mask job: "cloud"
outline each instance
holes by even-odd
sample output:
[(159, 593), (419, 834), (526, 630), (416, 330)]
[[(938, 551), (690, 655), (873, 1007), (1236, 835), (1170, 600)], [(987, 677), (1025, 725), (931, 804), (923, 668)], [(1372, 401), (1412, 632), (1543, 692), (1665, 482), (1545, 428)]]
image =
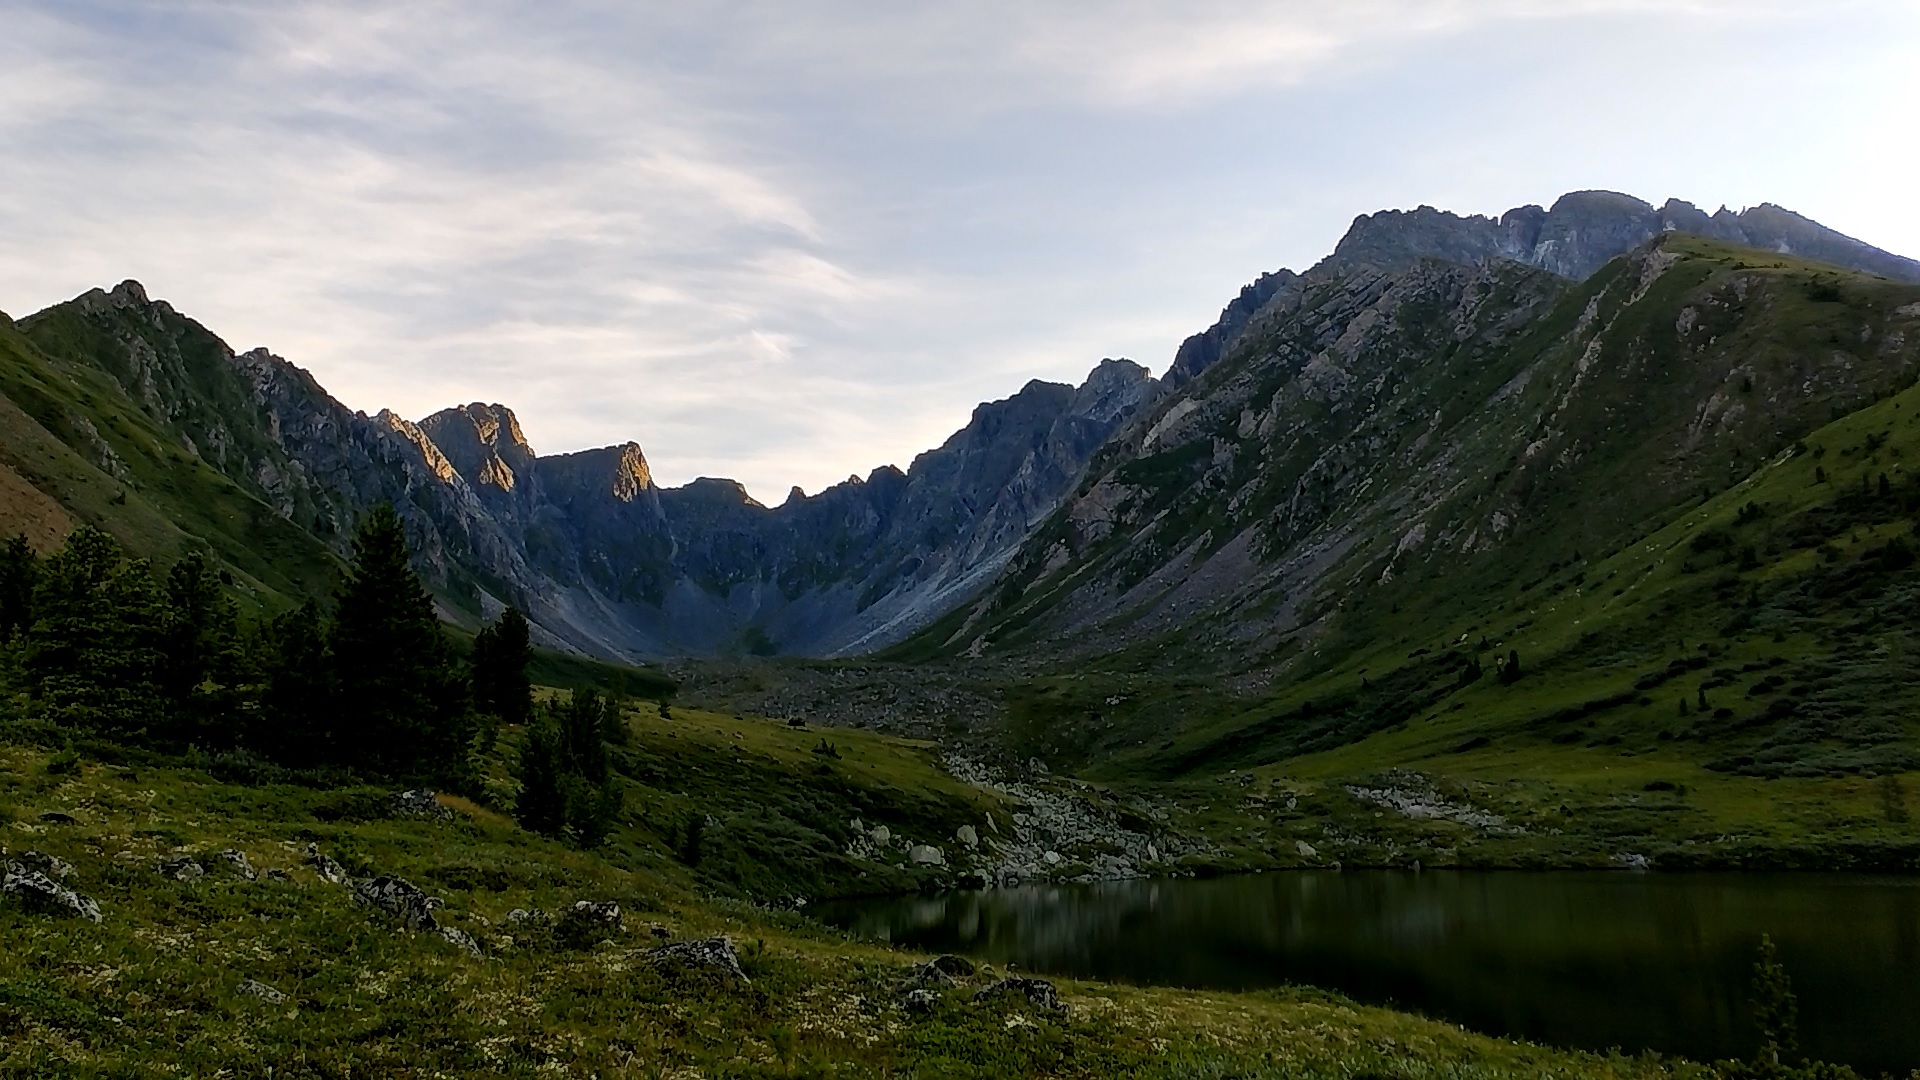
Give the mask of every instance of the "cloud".
[[(1828, 5), (1817, 19), (1787, 4), (1576, 0), (1354, 0), (1339, 4), (1229, 0), (1042, 5), (1006, 0), (896, 4), (706, 0), (640, 5), (600, 0), (549, 2), (0, 2), (0, 305), (17, 314), (132, 275), (243, 348), (262, 343), (306, 366), (353, 407), (423, 413), (477, 398), (514, 404), (543, 453), (638, 438), (664, 479), (735, 474), (764, 496), (827, 483), (938, 444), (983, 399), (1010, 395), (1032, 376), (1076, 380), (1103, 355), (1130, 354), (1156, 368), (1257, 272), (1317, 257), (1355, 213), (1405, 198), (1485, 212), (1592, 183), (1667, 185), (1646, 197), (1745, 198), (1726, 176), (1789, 179), (1808, 205), (1843, 189), (1794, 163), (1820, 159), (1821, 130), (1755, 158), (1787, 116), (1846, 106), (1898, 81), (1896, 58), (1913, 25), (1897, 4)], [(1650, 109), (1689, 95), (1716, 112), (1685, 146), (1637, 146)], [(1734, 56), (1770, 78), (1738, 77), (1740, 108), (1722, 108)], [(1796, 64), (1853, 73), (1831, 88), (1795, 79)], [(1610, 112), (1589, 107), (1592, 72), (1605, 72)]]

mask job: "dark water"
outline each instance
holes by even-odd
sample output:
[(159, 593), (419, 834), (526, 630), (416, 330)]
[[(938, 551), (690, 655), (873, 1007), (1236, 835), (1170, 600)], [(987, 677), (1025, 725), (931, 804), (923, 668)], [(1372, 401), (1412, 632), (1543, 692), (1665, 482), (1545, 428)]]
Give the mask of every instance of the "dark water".
[(863, 935), (936, 951), (956, 951), (1027, 970), (1133, 983), (1239, 990), (1294, 982), (1336, 989), (1362, 1001), (1398, 1005), (1486, 1032), (1591, 1049), (1655, 1050), (1706, 1059), (1749, 1055), (1754, 1044), (1746, 999), (1755, 949), (1762, 933), (1772, 935), (1799, 997), (1803, 1047), (1820, 1058), (1902, 1075), (1920, 1066), (1920, 879), (1835, 875), (1297, 871), (1211, 879), (1030, 887), (821, 905), (815, 915)]

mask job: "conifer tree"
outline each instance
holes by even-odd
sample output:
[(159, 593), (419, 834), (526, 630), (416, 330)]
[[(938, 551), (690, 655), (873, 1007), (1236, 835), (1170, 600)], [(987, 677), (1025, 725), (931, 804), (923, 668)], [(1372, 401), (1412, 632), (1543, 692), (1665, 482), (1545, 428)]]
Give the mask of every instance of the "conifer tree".
[(526, 730), (517, 761), (516, 776), (519, 787), (514, 814), (524, 828), (550, 836), (560, 836), (566, 828), (566, 802), (562, 787), (562, 736), (558, 725), (550, 715), (542, 717)]
[(328, 642), (336, 680), (338, 712), (334, 730), (348, 763), (383, 775), (457, 783), (465, 773), (468, 729), (465, 680), (457, 669), (431, 597), (410, 565), (410, 553), (401, 520), (390, 505), (383, 504), (368, 515), (355, 538), (353, 561), (341, 590)]
[(608, 700), (592, 689), (576, 690), (564, 706), (546, 708), (525, 734), (515, 776), (521, 785), (515, 813), (524, 827), (552, 836), (566, 835), (587, 848), (603, 841), (618, 814), (622, 798), (611, 768), (606, 736), (619, 715)]
[(32, 620), (32, 596), (39, 569), (38, 561), (25, 536), (17, 534), (0, 547), (0, 643), (29, 626)]
[(168, 575), (162, 621), (161, 651), (163, 662), (161, 681), (171, 718), (168, 734), (173, 743), (199, 745), (206, 748), (234, 746), (240, 739), (240, 653), (238, 611), (201, 554), (194, 552), (177, 562)]
[(153, 721), (161, 715), (164, 698), (159, 684), (161, 602), (147, 565), (129, 562), (111, 536), (86, 524), (74, 530), (64, 547), (48, 559), (38, 576), (33, 596), (33, 621), (28, 631), (24, 659), (34, 698), (51, 720), (112, 737), (134, 741), (145, 738)]
[(524, 725), (530, 719), (532, 711), (531, 683), (527, 671), (532, 655), (529, 626), (518, 609), (507, 607), (495, 621), (482, 628), (476, 639), (473, 655), (471, 681), (475, 708), (507, 725)]
[(336, 716), (334, 680), (319, 606), (310, 601), (301, 608), (279, 615), (262, 625), (254, 651), (259, 665), (259, 709), (252, 719), (246, 744), (288, 766), (303, 768), (338, 762), (342, 756), (336, 749), (332, 731)]
[(1778, 960), (1776, 949), (1769, 935), (1762, 935), (1754, 969), (1752, 989), (1754, 1021), (1760, 1032), (1761, 1043), (1755, 1064), (1775, 1067), (1787, 1064), (1795, 1055), (1798, 1048), (1797, 1015), (1797, 1000), (1784, 967)]

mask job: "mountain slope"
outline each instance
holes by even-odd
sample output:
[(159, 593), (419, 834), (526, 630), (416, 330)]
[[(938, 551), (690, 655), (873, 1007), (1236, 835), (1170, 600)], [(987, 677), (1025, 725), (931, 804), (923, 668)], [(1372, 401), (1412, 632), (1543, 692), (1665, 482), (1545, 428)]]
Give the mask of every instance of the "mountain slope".
[[(309, 374), (262, 349), (237, 354), (212, 333), (127, 281), (7, 325), (10, 379), (0, 389), (34, 419), (19, 425), (3, 488), (11, 517), (52, 539), (70, 518), (113, 523), (133, 549), (164, 560), (197, 543), (256, 578), (286, 573), (261, 587), (264, 603), (321, 595), (359, 513), (384, 501), (399, 508), (447, 617), (469, 624), (511, 602), (527, 612), (542, 642), (612, 658), (740, 652), (829, 653), (875, 647), (901, 638), (977, 590), (1072, 485), (1094, 450), (1158, 391), (1144, 369), (1124, 361), (1106, 361), (1078, 388), (1036, 381), (1008, 400), (982, 405), (962, 432), (903, 471), (889, 467), (771, 509), (754, 503), (731, 481), (702, 480), (681, 489), (658, 489), (638, 444), (539, 458), (505, 406), (476, 404), (442, 411), (416, 424), (386, 412), (367, 417), (333, 400)], [(117, 433), (137, 427), (139, 450)], [(40, 459), (65, 461), (57, 477)]]
[[(1241, 695), (1195, 705), (1188, 732), (1168, 741), (1165, 716), (1047, 714), (1024, 734), (1065, 762), (1128, 761), (1160, 775), (1331, 749), (1407, 723), (1475, 683), (1515, 648), (1530, 671), (1558, 664), (1534, 710), (1580, 709), (1603, 669), (1631, 650), (1611, 636), (1585, 646), (1528, 632), (1540, 589), (1578, 588), (1583, 574), (1746, 477), (1825, 423), (1899, 391), (1920, 374), (1920, 287), (1687, 236), (1667, 234), (1578, 284), (1510, 261), (1317, 268), (1313, 288), (1269, 302), (1216, 366), (1177, 391), (1101, 453), (1073, 497), (1016, 557), (1001, 588), (941, 622), (915, 648), (1001, 653), (1061, 648), (1126, 671), (1211, 671)], [(1745, 736), (1710, 728), (1700, 755), (1735, 758)], [(1817, 738), (1773, 760), (1778, 768), (1815, 767)]]

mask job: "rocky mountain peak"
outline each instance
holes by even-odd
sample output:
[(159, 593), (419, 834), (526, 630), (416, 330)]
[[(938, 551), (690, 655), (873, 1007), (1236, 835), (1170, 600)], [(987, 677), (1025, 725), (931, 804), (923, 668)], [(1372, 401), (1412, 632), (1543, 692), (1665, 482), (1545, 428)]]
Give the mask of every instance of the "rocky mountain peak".
[(753, 499), (742, 484), (735, 480), (726, 478), (700, 477), (673, 491), (688, 500), (713, 504), (734, 505), (762, 509), (763, 505)]
[(1110, 422), (1141, 404), (1153, 391), (1155, 384), (1147, 368), (1127, 358), (1104, 358), (1093, 370), (1076, 391), (1069, 410), (1072, 415), (1103, 422)]
[(173, 309), (163, 301), (152, 301), (141, 282), (128, 278), (109, 291), (95, 288), (76, 298), (73, 302), (80, 310), (88, 314), (105, 314), (116, 311), (144, 311), (155, 307), (170, 313)]
[(535, 457), (511, 409), (499, 404), (472, 403), (468, 405), (446, 409), (424, 419), (418, 425), (469, 482), (479, 488), (494, 488), (510, 493), (529, 472)]
[(1457, 214), (1423, 205), (1410, 211), (1388, 210), (1359, 216), (1322, 266), (1330, 271), (1363, 265), (1397, 270), (1424, 259), (1473, 264), (1501, 257), (1579, 280), (1663, 232), (1675, 231), (1764, 249), (1797, 254), (1901, 280), (1920, 282), (1920, 262), (1887, 253), (1770, 203), (1736, 213), (1723, 208), (1711, 216), (1684, 200), (1670, 199), (1659, 208), (1634, 196), (1605, 190), (1583, 190), (1561, 195), (1548, 210), (1533, 204), (1508, 210), (1497, 218)]

